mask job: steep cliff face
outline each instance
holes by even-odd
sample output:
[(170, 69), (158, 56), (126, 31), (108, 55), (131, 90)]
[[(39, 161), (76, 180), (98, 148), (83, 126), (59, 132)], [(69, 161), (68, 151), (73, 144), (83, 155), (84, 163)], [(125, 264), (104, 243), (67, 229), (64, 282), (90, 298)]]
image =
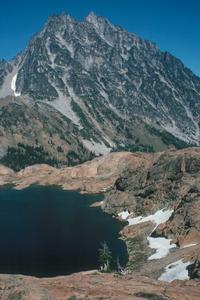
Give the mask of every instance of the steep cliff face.
[[(42, 30), (33, 37), (26, 49), (11, 62), (0, 61), (0, 97), (15, 96), (16, 106), (5, 105), (1, 110), (2, 117), (12, 108), (12, 116), (17, 115), (19, 106), (24, 109), (23, 101), (26, 101), (26, 109), (23, 113), (28, 114), (30, 123), (35, 126), (34, 121), (30, 115), (33, 107), (37, 104), (39, 113), (49, 118), (53, 111), (76, 129), (75, 137), (82, 144), (83, 148), (98, 154), (105, 154), (112, 150), (145, 150), (149, 151), (164, 149), (170, 146), (174, 146), (178, 148), (199, 144), (200, 84), (200, 79), (196, 76), (177, 59), (168, 53), (160, 51), (156, 45), (112, 24), (106, 19), (90, 13), (84, 21), (78, 21), (65, 14), (50, 17)], [(68, 125), (60, 124), (59, 128), (54, 124), (57, 131), (64, 130), (65, 136), (69, 136), (69, 142), (73, 143)], [(27, 136), (27, 127), (20, 123), (16, 125), (15, 131)], [(9, 135), (8, 130), (5, 126), (1, 124), (4, 140)], [(47, 145), (40, 140), (39, 145), (49, 152)], [(7, 151), (5, 143), (1, 147), (1, 154)], [(30, 141), (24, 138), (24, 143), (30, 145)], [(72, 150), (78, 154), (76, 147)], [(11, 116), (5, 116), (8, 121)], [(7, 138), (7, 144), (11, 143)]]

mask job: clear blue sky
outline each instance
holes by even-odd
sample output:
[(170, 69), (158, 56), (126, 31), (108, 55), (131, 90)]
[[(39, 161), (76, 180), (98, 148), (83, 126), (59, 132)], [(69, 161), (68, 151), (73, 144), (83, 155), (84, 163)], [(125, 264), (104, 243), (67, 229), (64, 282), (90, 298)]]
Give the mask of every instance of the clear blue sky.
[(0, 0), (0, 58), (10, 59), (18, 52), (24, 49), (32, 35), (41, 29), (48, 16), (54, 13), (67, 12), (77, 19), (83, 19), (90, 11), (94, 11), (96, 14), (105, 16), (112, 22), (123, 27), (129, 31), (137, 34), (156, 43), (162, 49), (170, 52), (183, 61), (186, 66), (187, 66), (200, 76), (200, 0), (39, 0)]

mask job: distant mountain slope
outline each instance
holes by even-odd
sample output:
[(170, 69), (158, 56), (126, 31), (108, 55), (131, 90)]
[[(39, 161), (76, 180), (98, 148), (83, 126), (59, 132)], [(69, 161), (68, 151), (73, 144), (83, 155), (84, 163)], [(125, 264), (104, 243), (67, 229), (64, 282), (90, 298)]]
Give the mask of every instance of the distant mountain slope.
[[(81, 144), (83, 148), (98, 154), (104, 154), (112, 150), (133, 150), (156, 151), (172, 146), (180, 148), (190, 145), (199, 145), (200, 137), (199, 125), (200, 111), (200, 79), (184, 66), (182, 62), (168, 53), (160, 51), (156, 45), (124, 30), (120, 27), (112, 24), (106, 19), (90, 13), (84, 21), (77, 21), (65, 14), (50, 17), (42, 30), (33, 37), (26, 49), (11, 62), (0, 61), (0, 98), (15, 96), (16, 107), (12, 106), (12, 118), (16, 113), (19, 105), (23, 111), (25, 101), (27, 106), (24, 113), (29, 115), (28, 119), (30, 123), (35, 117), (31, 115), (32, 107), (37, 104), (38, 116), (44, 115), (57, 128), (55, 132), (62, 130), (72, 145), (73, 150), (79, 155), (73, 141), (71, 132), (67, 124), (76, 128), (73, 138)], [(27, 139), (27, 127), (19, 122), (15, 126), (15, 134), (12, 138), (12, 146), (17, 147), (16, 134), (21, 133), (23, 137), (24, 144), (34, 144), (34, 140)], [(1, 147), (1, 156), (6, 153), (8, 144), (10, 144), (12, 134), (9, 129), (3, 125), (1, 120), (1, 132), (3, 140), (7, 140)], [(10, 120), (7, 112), (12, 104), (6, 105), (4, 100), (5, 105), (1, 104), (2, 116), (5, 122)], [(52, 111), (65, 121), (61, 124), (54, 124), (52, 117)], [(41, 138), (38, 144), (46, 150), (50, 151)], [(35, 122), (32, 122), (33, 132), (35, 128)], [(57, 146), (61, 146), (62, 142), (58, 142)]]
[(18, 170), (32, 164), (41, 163), (46, 163), (57, 166), (66, 165), (72, 166), (90, 159), (94, 157), (94, 154), (84, 147), (80, 140), (80, 135), (78, 130), (70, 120), (52, 108), (42, 103), (33, 103), (24, 99), (19, 102), (16, 102), (14, 97), (8, 97), (0, 101), (0, 110), (1, 114), (0, 121), (0, 139), (1, 143), (0, 148), (0, 162), (16, 170)]

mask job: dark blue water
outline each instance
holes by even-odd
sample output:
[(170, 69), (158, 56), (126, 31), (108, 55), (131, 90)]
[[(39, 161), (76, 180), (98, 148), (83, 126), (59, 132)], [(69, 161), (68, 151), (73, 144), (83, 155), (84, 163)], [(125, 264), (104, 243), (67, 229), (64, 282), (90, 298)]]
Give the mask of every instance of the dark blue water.
[(119, 238), (119, 232), (123, 227), (122, 223), (116, 220), (109, 215), (104, 213), (100, 208), (91, 208), (90, 205), (94, 202), (103, 200), (101, 195), (82, 195), (77, 192), (65, 191), (55, 187), (33, 187), (19, 191), (7, 187), (0, 189), (0, 273), (14, 273), (39, 276), (54, 276), (92, 269), (99, 267), (98, 258), (98, 252), (101, 242), (106, 241), (112, 252), (115, 261), (118, 256), (122, 265), (126, 263), (127, 257), (126, 245)]

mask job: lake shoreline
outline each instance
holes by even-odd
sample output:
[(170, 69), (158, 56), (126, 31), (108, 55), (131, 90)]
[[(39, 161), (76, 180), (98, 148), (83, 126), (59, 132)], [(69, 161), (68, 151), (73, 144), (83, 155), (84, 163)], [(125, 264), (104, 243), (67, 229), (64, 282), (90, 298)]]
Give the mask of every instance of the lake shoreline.
[[(121, 240), (120, 233), (124, 225), (121, 221), (116, 218), (114, 220), (111, 215), (104, 212), (101, 207), (103, 196), (102, 194), (97, 195), (91, 194), (92, 195), (86, 194), (82, 195), (79, 191), (66, 191), (59, 187), (52, 186), (48, 187), (38, 186), (34, 185), (34, 186), (21, 190), (16, 190), (12, 188), (5, 187), (0, 189), (0, 201), (2, 198), (7, 201), (5, 196), (6, 190), (11, 193), (10, 198), (10, 205), (17, 194), (18, 200), (16, 198), (14, 201), (15, 212), (17, 210), (21, 213), (16, 201), (19, 201), (18, 205), (30, 205), (32, 209), (30, 212), (29, 218), (33, 218), (32, 215), (37, 215), (36, 219), (39, 218), (44, 218), (45, 215), (46, 223), (51, 224), (52, 232), (46, 233), (50, 238), (52, 244), (52, 237), (56, 241), (51, 245), (54, 246), (58, 247), (58, 241), (64, 239), (62, 237), (58, 240), (57, 232), (55, 236), (53, 228), (58, 225), (53, 225), (55, 221), (51, 218), (55, 216), (54, 215), (60, 213), (58, 218), (59, 222), (66, 222), (65, 228), (68, 228), (66, 219), (70, 218), (71, 222), (70, 228), (77, 227), (76, 232), (80, 226), (80, 235), (78, 232), (79, 237), (75, 242), (77, 243), (79, 238), (82, 240), (84, 236), (87, 237), (89, 230), (92, 238), (88, 237), (88, 241), (84, 241), (84, 244), (80, 245), (80, 248), (86, 249), (87, 243), (90, 249), (91, 247), (91, 242), (96, 244), (93, 247), (93, 253), (91, 249), (89, 251), (91, 257), (96, 260), (94, 253), (100, 247), (100, 243), (105, 240), (111, 243), (111, 248), (116, 261), (116, 255), (121, 257), (122, 253), (125, 251), (123, 259), (128, 259), (128, 255), (127, 250), (125, 243)], [(68, 195), (72, 195), (71, 208), (75, 206), (74, 210), (65, 209), (66, 213), (65, 215), (63, 210), (58, 210), (57, 206), (64, 205), (67, 207), (67, 202), (64, 197)], [(52, 277), (62, 275), (67, 275), (86, 270), (84, 267), (79, 270), (76, 270), (68, 272), (61, 271), (61, 273), (49, 275)], [(81, 225), (74, 225), (79, 224), (75, 218), (73, 221), (72, 214), (76, 214), (80, 215), (79, 222), (82, 218)], [(96, 233), (100, 233), (102, 231), (101, 235), (106, 233), (107, 238), (102, 236), (98, 242), (96, 238)], [(20, 204), (20, 195), (22, 196), (24, 193), (29, 200), (28, 202), (24, 199), (22, 204)], [(91, 222), (97, 222), (98, 227), (95, 231), (95, 223), (92, 225), (86, 225), (88, 221), (88, 217)], [(56, 203), (54, 205), (54, 197), (56, 197), (56, 194), (62, 195), (63, 200), (56, 199)], [(121, 250), (116, 250), (114, 245), (117, 244), (121, 245), (116, 247), (122, 247), (121, 242), (123, 243), (123, 251)], [(47, 192), (47, 199), (42, 200), (42, 196), (41, 196), (43, 192)], [(34, 243), (36, 245), (42, 243), (43, 246), (42, 241), (36, 239)], [(39, 232), (42, 231), (43, 226), (47, 228), (45, 224), (38, 228)], [(94, 264), (92, 268), (88, 266), (87, 271), (94, 269), (95, 265)], [(111, 224), (116, 227), (112, 234)], [(73, 234), (67, 231), (70, 235), (73, 242), (74, 239)], [(39, 277), (43, 277), (47, 275), (39, 273)], [(40, 205), (44, 206), (41, 210), (45, 213), (40, 212)], [(33, 242), (28, 238), (26, 233), (26, 239), (28, 239), (29, 243)], [(27, 225), (23, 225), (23, 227), (29, 228), (28, 222)], [(20, 273), (25, 274), (25, 272), (13, 272), (16, 274)], [(76, 246), (70, 246), (71, 250)], [(13, 236), (19, 236), (19, 231), (18, 233)], [(38, 276), (37, 274), (30, 274), (34, 276)], [(13, 218), (14, 220), (16, 217), (14, 213)], [(93, 229), (88, 230), (87, 226)], [(5, 227), (2, 222), (1, 227)], [(60, 248), (65, 247), (66, 249), (66, 246), (60, 246)], [(81, 212), (86, 209), (87, 212)], [(7, 217), (10, 213), (10, 210), (7, 214)], [(94, 198), (98, 198), (98, 202)], [(90, 209), (92, 208), (97, 208), (94, 210)], [(116, 251), (120, 251), (117, 255)], [(12, 253), (12, 257), (16, 253)], [(17, 245), (21, 250), (20, 245)], [(82, 206), (80, 208), (78, 203)], [(45, 212), (49, 210), (48, 214)], [(92, 231), (96, 232), (94, 235)], [(78, 197), (77, 199), (72, 197)], [(5, 272), (11, 274), (11, 272)], [(47, 203), (44, 205), (43, 202)], [(10, 209), (8, 206), (7, 210)], [(17, 224), (14, 225), (16, 228)], [(1, 269), (0, 273), (2, 273)], [(0, 205), (1, 207), (1, 200)], [(24, 246), (25, 249), (25, 243)]]

